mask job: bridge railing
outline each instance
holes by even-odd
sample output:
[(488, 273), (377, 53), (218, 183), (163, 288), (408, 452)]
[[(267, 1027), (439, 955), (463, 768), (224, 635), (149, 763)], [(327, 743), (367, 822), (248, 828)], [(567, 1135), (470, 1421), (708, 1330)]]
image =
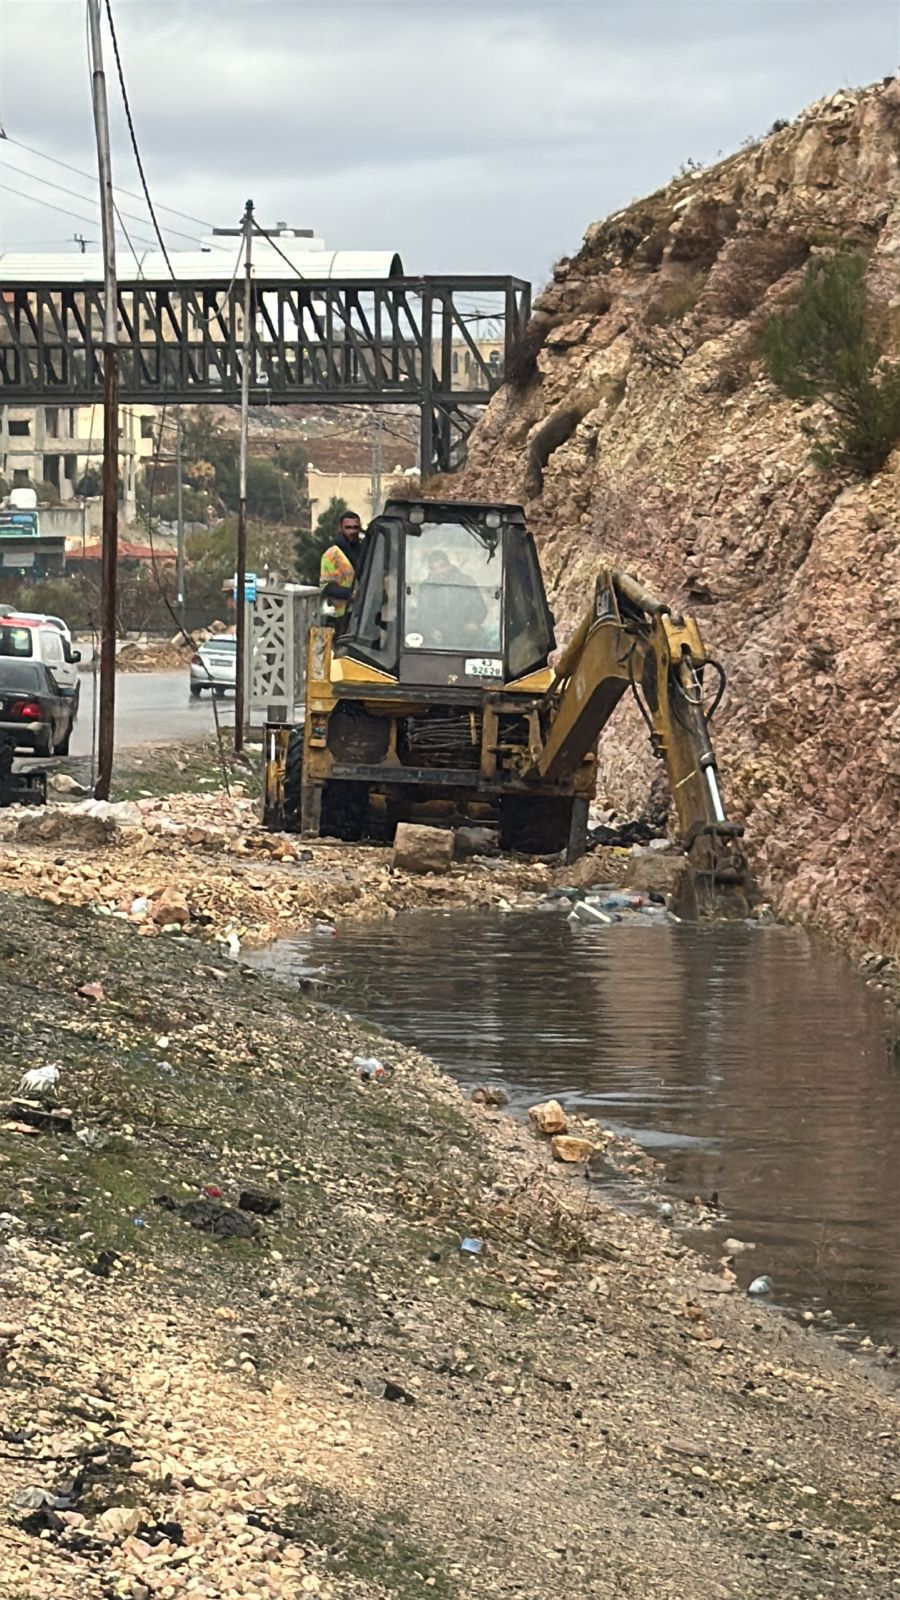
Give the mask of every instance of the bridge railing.
[[(530, 315), (530, 286), (517, 278), (460, 276), (361, 280), (254, 280), (252, 304), (250, 403), (395, 404), (420, 408), (423, 470), (445, 470), (455, 464), (475, 414), (500, 386), (509, 356)], [(142, 281), (119, 284), (120, 396), (124, 404), (238, 403), (241, 385), (243, 326), (243, 283)], [(98, 283), (0, 283), (0, 404), (92, 404), (102, 396), (103, 290)]]

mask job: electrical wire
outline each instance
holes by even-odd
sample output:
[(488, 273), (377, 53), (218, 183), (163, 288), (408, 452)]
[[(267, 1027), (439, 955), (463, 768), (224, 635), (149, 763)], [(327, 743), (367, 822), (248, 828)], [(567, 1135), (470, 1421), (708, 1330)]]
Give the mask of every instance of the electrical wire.
[[(0, 190), (4, 191), (63, 214), (91, 227), (97, 227), (97, 218), (89, 218), (54, 203), (15, 188), (5, 183), (0, 183)], [(140, 238), (139, 242), (148, 247), (152, 247), (153, 241)]]
[[(79, 176), (95, 181), (96, 174), (76, 167), (56, 157), (50, 156), (7, 134), (3, 134), (2, 141), (18, 147), (39, 158)], [(175, 215), (183, 219), (198, 223), (200, 227), (209, 232), (214, 224), (156, 201), (156, 209)], [(128, 190), (120, 185), (114, 185), (118, 192), (134, 199), (143, 199), (139, 192)]]
[(175, 274), (151, 198), (138, 143), (125, 82), (124, 73), (112, 9), (112, 0), (106, 0), (106, 11), (113, 47), (120, 89), (132, 148), (145, 200), (159, 244), (171, 277), (175, 280)]
[[(37, 183), (76, 199), (82, 203), (99, 206), (100, 202), (98, 198), (79, 194), (73, 194), (71, 190), (60, 184), (23, 170), (6, 161), (0, 155), (0, 163), (7, 167), (12, 167), (13, 172), (19, 177), (33, 183)], [(127, 211), (120, 211), (117, 205), (117, 214), (126, 216), (131, 220), (143, 226), (147, 226), (147, 218)], [(192, 242), (197, 242), (198, 236), (185, 233), (175, 229), (166, 230)]]
[(263, 229), (254, 221), (253, 226), (254, 233), (258, 236), (265, 239), (281, 258), (291, 269), (299, 279), (306, 281), (306, 276), (289, 257), (275, 242), (271, 235)]

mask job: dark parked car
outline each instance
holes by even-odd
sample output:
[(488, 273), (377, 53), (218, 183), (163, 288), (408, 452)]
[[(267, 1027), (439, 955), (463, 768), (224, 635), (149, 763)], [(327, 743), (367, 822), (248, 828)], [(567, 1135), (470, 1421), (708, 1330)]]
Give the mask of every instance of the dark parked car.
[(39, 756), (68, 755), (70, 737), (74, 720), (72, 696), (66, 697), (60, 690), (47, 667), (39, 662), (0, 657), (0, 733), (12, 738), (17, 748), (32, 751)]

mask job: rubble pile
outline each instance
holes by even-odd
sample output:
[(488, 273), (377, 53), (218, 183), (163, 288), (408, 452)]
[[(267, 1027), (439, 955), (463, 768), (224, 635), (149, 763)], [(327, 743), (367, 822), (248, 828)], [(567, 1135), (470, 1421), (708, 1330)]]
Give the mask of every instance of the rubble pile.
[(268, 832), (259, 825), (256, 802), (219, 791), (204, 794), (188, 793), (113, 804), (91, 801), (52, 805), (45, 810), (14, 807), (0, 813), (0, 885), (62, 905), (84, 905), (136, 925), (142, 936), (152, 937), (164, 930), (195, 934), (230, 947), (259, 945), (316, 921), (387, 916), (419, 906), (501, 906), (548, 889), (552, 875), (548, 865), (501, 860), (451, 865), (452, 834), (445, 835), (447, 857), (438, 873), (395, 869), (388, 851), (324, 841), (300, 842), (293, 836)]
[[(760, 339), (768, 317), (791, 301), (809, 259), (847, 245), (866, 253), (869, 302), (890, 356), (897, 359), (900, 231), (900, 80), (867, 89), (831, 95), (753, 146), (707, 169), (686, 172), (660, 191), (589, 228), (580, 252), (556, 266), (505, 386), (472, 436), (460, 492), (481, 499), (522, 500), (539, 541), (563, 640), (591, 597), (597, 568), (606, 560), (632, 571), (668, 602), (696, 613), (710, 650), (728, 670), (730, 687), (714, 728), (728, 808), (746, 824), (753, 863), (780, 912), (836, 933), (860, 951), (871, 945), (900, 954), (900, 859), (895, 828), (900, 809), (900, 657), (893, 646), (900, 603), (900, 450), (868, 481), (812, 465), (806, 429), (824, 410), (789, 401), (767, 380)], [(632, 814), (646, 802), (655, 769), (639, 717), (623, 702), (601, 744), (602, 787), (609, 801)]]

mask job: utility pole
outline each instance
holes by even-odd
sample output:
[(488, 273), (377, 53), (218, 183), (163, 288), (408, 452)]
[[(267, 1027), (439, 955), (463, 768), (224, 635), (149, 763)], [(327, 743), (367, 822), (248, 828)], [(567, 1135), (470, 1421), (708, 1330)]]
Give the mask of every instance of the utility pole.
[(177, 604), (180, 625), (184, 630), (185, 584), (184, 562), (185, 556), (185, 544), (183, 508), (182, 457), (182, 430), (181, 409), (179, 405), (176, 409), (176, 504), (177, 526), (176, 577)]
[(246, 492), (250, 370), (252, 355), (252, 268), (253, 202), (248, 198), (242, 220), (245, 271), (242, 340), (239, 479), (239, 496), (235, 594), (236, 616), (236, 666), (234, 752), (239, 755), (243, 748), (245, 708), (244, 701), (244, 666), (246, 651), (245, 586), (246, 566)]
[(380, 513), (382, 496), (382, 420), (380, 414), (377, 410), (372, 412), (372, 461), (370, 499), (372, 514), (373, 518)]
[(104, 371), (104, 418), (103, 441), (100, 673), (98, 752), (98, 772), (94, 795), (99, 799), (109, 799), (114, 749), (118, 503), (118, 346), (114, 210), (107, 99), (102, 59), (100, 0), (87, 0), (91, 57), (93, 111), (97, 146), (104, 266), (104, 308), (103, 331)]

